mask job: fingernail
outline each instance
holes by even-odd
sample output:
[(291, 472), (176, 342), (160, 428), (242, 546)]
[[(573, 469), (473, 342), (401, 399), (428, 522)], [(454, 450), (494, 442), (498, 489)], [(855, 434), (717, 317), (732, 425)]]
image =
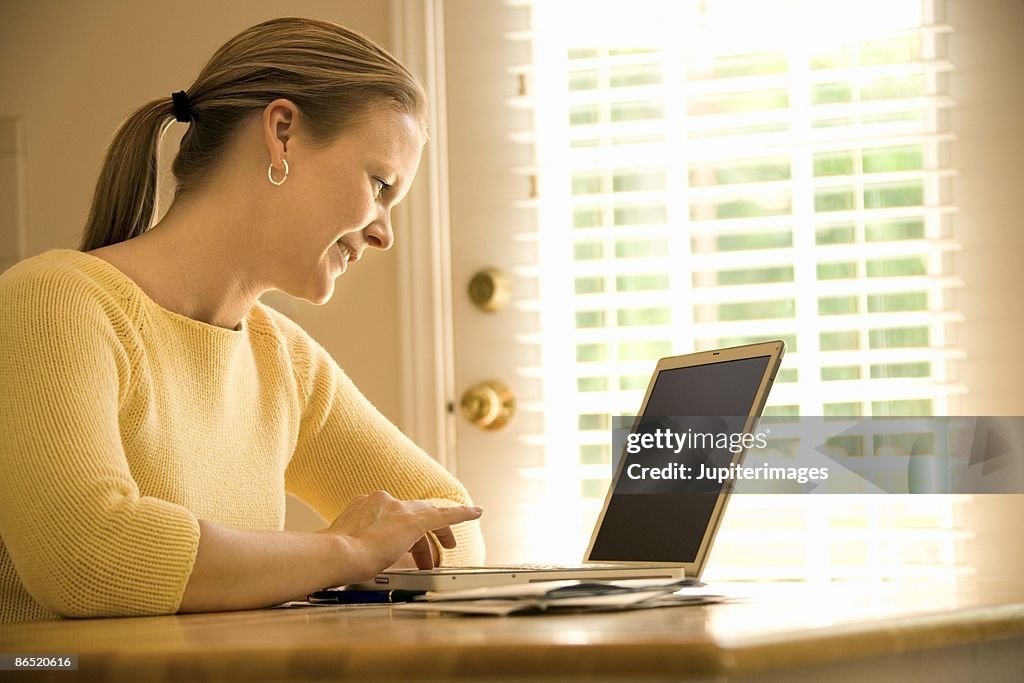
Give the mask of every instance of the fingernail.
[(478, 506), (472, 506), (470, 509), (478, 514), (483, 512), (483, 508)]

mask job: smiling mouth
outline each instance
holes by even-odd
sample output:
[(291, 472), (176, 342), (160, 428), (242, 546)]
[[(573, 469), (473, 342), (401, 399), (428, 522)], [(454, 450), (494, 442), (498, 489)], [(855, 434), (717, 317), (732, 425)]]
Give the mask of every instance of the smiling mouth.
[(347, 262), (351, 262), (357, 260), (357, 257), (354, 252), (339, 240), (335, 243), (341, 251), (343, 257)]

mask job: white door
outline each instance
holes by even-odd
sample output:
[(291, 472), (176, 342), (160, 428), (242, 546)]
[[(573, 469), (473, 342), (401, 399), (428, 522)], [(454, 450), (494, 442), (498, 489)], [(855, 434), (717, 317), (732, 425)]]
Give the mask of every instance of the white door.
[[(452, 318), (454, 329), (454, 377), (456, 412), (466, 391), (484, 381), (496, 380), (507, 386), (515, 397), (515, 415), (504, 428), (492, 431), (476, 426), (459, 413), (455, 420), (458, 475), (486, 511), (485, 533), (489, 563), (551, 558), (537, 530), (548, 538), (566, 538), (555, 530), (567, 522), (549, 505), (551, 478), (540, 478), (545, 463), (544, 430), (558, 417), (543, 410), (544, 392), (553, 390), (540, 375), (542, 351), (535, 334), (543, 327), (542, 314), (535, 299), (538, 293), (536, 278), (528, 274), (536, 265), (540, 251), (553, 248), (535, 241), (535, 212), (526, 204), (531, 192), (529, 175), (512, 173), (514, 168), (528, 165), (530, 150), (510, 140), (509, 132), (530, 125), (514, 118), (525, 113), (508, 107), (508, 99), (517, 96), (518, 76), (512, 72), (504, 21), (514, 19), (517, 9), (495, 9), (495, 3), (445, 2), (445, 19), (448, 157), (451, 226)], [(475, 274), (492, 267), (506, 276), (512, 299), (502, 309), (488, 313), (474, 306), (467, 289)], [(567, 560), (580, 560), (575, 552)]]

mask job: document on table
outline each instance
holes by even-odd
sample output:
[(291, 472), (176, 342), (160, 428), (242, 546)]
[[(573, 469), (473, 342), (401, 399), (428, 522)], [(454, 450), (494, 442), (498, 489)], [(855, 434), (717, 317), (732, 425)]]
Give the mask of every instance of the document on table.
[(610, 582), (558, 581), (428, 593), (415, 601), (393, 607), (399, 611), (436, 612), (503, 616), (511, 614), (618, 611), (721, 602), (728, 599), (693, 580), (629, 580)]

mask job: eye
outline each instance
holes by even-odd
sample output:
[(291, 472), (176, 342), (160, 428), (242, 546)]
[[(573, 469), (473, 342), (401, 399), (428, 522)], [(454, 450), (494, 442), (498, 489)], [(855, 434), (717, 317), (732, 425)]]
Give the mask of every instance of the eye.
[(391, 187), (390, 185), (379, 178), (375, 177), (374, 176), (373, 180), (375, 187), (375, 198), (378, 198), (383, 195), (383, 193)]

